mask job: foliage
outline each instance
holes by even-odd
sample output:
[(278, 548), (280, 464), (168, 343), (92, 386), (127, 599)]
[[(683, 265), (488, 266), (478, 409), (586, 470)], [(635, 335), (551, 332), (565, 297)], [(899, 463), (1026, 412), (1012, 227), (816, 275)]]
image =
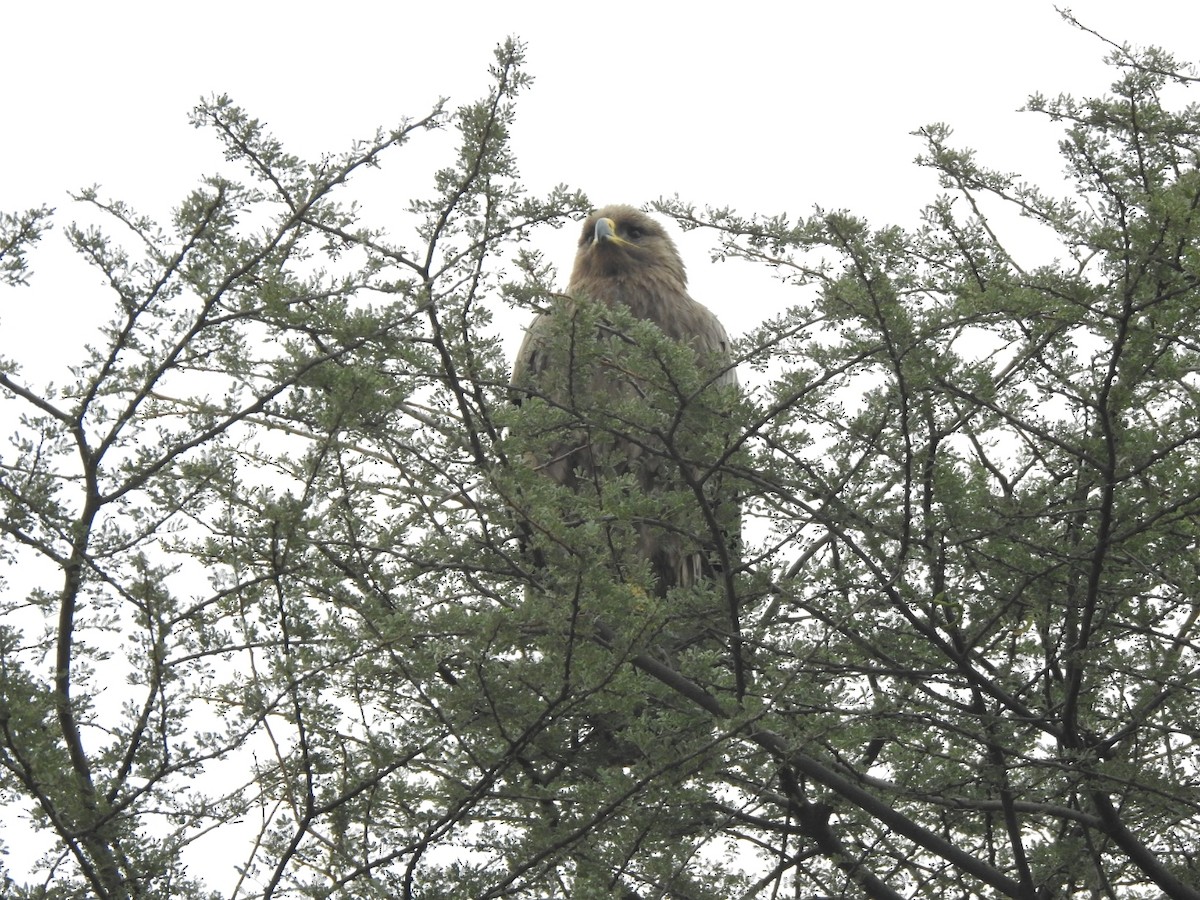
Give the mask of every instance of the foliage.
[[(16, 432), (0, 463), (4, 559), (21, 588), (5, 594), (0, 632), (0, 796), (44, 841), (45, 855), (0, 872), (11, 897), (713, 897), (829, 896), (1198, 897), (1200, 800), (1197, 520), (1200, 446), (1200, 112), (1168, 104), (1168, 91), (1193, 79), (1163, 52), (1113, 48), (1113, 95), (1090, 100), (1031, 98), (1028, 109), (1059, 124), (1072, 193), (1061, 199), (982, 165), (939, 125), (920, 132), (942, 188), (917, 229), (875, 228), (845, 212), (755, 218), (663, 200), (659, 211), (717, 234), (719, 255), (763, 263), (797, 287), (796, 305), (739, 340), (743, 397), (714, 393), (688, 353), (627, 316), (581, 305), (562, 337), (574, 366), (620, 363), (645, 393), (614, 404), (511, 403), (494, 312), (554, 303), (551, 274), (524, 239), (586, 210), (586, 198), (560, 188), (541, 201), (525, 196), (506, 141), (517, 95), (528, 84), (518, 44), (499, 47), (487, 97), (452, 113), (440, 109), (314, 164), (298, 160), (226, 97), (201, 104), (194, 113), (246, 175), (206, 177), (165, 228), (90, 189), (76, 199), (103, 212), (118, 232), (68, 225), (66, 239), (105, 276), (113, 313), (63, 388), (35, 389), (4, 359), (0, 391)], [(632, 549), (634, 528), (670, 503), (697, 541), (728, 520), (707, 506), (711, 478), (739, 484), (746, 520), (742, 565), (706, 590), (655, 598)], [(616, 471), (592, 493), (566, 491), (529, 468), (537, 447), (577, 429), (635, 437), (692, 476), (688, 490), (641, 498)], [(341, 191), (428, 131), (453, 124), (460, 149), (427, 198), (412, 202), (406, 240), (363, 226)], [(15, 291), (52, 213), (44, 208), (0, 220), (0, 272)], [(1000, 238), (1005, 207), (1038, 224), (1062, 255), (1050, 265), (1023, 266)], [(197, 877), (198, 862), (217, 845), (235, 870), (225, 882)]]

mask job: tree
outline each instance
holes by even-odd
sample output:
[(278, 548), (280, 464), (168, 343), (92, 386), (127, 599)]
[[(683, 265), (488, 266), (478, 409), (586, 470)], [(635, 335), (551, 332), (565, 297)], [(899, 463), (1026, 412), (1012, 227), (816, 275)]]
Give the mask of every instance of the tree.
[[(744, 336), (736, 352), (749, 389), (737, 402), (707, 390), (693, 360), (642, 323), (582, 304), (572, 352), (581, 366), (619, 341), (623, 363), (648, 397), (617, 408), (508, 403), (506, 362), (490, 323), (499, 306), (553, 303), (553, 272), (522, 242), (534, 229), (574, 219), (588, 201), (562, 188), (541, 201), (525, 197), (505, 138), (525, 76), (517, 43), (499, 47), (488, 96), (451, 114), (441, 108), (318, 163), (302, 163), (225, 97), (195, 110), (247, 175), (207, 177), (164, 228), (93, 190), (79, 194), (133, 245), (102, 229), (67, 226), (67, 238), (108, 280), (113, 316), (63, 388), (34, 388), (4, 359), (0, 387), (17, 430), (0, 463), (4, 557), (20, 585), (5, 594), (0, 642), (0, 792), (43, 841), (44, 856), (5, 871), (7, 897), (944, 897), (1194, 897), (1200, 894), (1200, 755), (1196, 746), (1199, 482), (1200, 112), (1169, 105), (1170, 90), (1196, 79), (1162, 51), (1112, 47), (1113, 94), (1090, 100), (1031, 98), (1027, 108), (1061, 126), (1072, 195), (1060, 200), (955, 150), (943, 125), (920, 132), (943, 189), (916, 229), (875, 228), (845, 212), (763, 218), (662, 200), (658, 211), (716, 233), (719, 254), (764, 264), (797, 288), (795, 307)], [(616, 477), (583, 499), (529, 470), (528, 453), (566, 426), (638, 436), (680, 466), (740, 485), (747, 524), (742, 568), (705, 588), (654, 598), (624, 540), (664, 502), (692, 506), (696, 532), (717, 525), (701, 485), (647, 502)], [(453, 122), (460, 147), (402, 239), (363, 225), (340, 191), (426, 131)], [(0, 222), (3, 278), (16, 290), (52, 213), (42, 208)], [(998, 210), (1009, 207), (1042, 226), (1061, 254), (1052, 265), (1024, 266), (1005, 248)], [(702, 608), (737, 609), (740, 633), (679, 648), (671, 623)], [(229, 881), (207, 883), (188, 868), (225, 833), (238, 856)]]

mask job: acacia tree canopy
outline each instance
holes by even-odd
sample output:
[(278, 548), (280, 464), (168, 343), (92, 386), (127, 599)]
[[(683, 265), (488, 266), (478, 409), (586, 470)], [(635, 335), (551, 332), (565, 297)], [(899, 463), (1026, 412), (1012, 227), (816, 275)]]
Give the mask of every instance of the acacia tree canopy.
[[(453, 112), (440, 108), (313, 164), (296, 158), (227, 97), (201, 103), (194, 114), (243, 174), (206, 177), (163, 225), (89, 189), (76, 198), (105, 217), (107, 227), (65, 226), (66, 240), (104, 276), (108, 323), (55, 388), (25, 381), (18, 347), (0, 346), (0, 405), (11, 440), (0, 452), (1, 560), (10, 564), (0, 623), (0, 801), (28, 835), (8, 834), (2, 884), (7, 897), (1001, 897), (1200, 897), (1200, 665), (1196, 648), (1200, 591), (1200, 111), (1167, 101), (1195, 77), (1163, 52), (1113, 47), (1113, 92), (1097, 99), (1031, 97), (1027, 108), (1058, 128), (1070, 186), (1062, 198), (984, 166), (937, 125), (920, 131), (942, 188), (915, 229), (874, 228), (846, 211), (760, 217), (660, 200), (657, 212), (714, 234), (719, 256), (746, 259), (795, 286), (795, 305), (739, 339), (742, 397), (711, 390), (689, 353), (619, 311), (579, 306), (568, 350), (575, 366), (616, 353), (644, 394), (621, 404), (509, 403), (507, 366), (491, 318), (505, 303), (529, 309), (553, 303), (554, 273), (523, 244), (530, 231), (574, 221), (589, 203), (564, 187), (539, 200), (524, 193), (506, 140), (525, 76), (519, 44), (499, 47), (487, 97)], [(670, 503), (672, 528), (715, 529), (704, 480), (738, 484), (746, 523), (741, 567), (717, 584), (657, 598), (629, 538)], [(525, 461), (568, 428), (637, 439), (696, 477), (685, 489), (647, 499), (617, 475), (577, 494), (538, 476)], [(403, 162), (406, 145), (447, 124), (458, 129), (458, 155), (406, 212), (409, 230), (368, 228), (343, 195), (348, 180)], [(55, 220), (43, 208), (0, 218), (0, 272), (11, 298), (31, 277), (29, 251)], [(1040, 224), (1058, 258), (1027, 265), (1005, 243), (1003, 209)], [(736, 611), (712, 636), (681, 647), (677, 622), (702, 610)]]

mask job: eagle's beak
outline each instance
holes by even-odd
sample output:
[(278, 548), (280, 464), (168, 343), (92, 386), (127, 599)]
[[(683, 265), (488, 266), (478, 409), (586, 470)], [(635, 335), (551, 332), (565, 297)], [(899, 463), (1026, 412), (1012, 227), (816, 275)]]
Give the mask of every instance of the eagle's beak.
[(596, 223), (594, 233), (594, 237), (597, 244), (607, 241), (610, 241), (618, 245), (624, 245), (628, 243), (627, 241), (617, 235), (615, 223), (609, 218), (599, 218)]

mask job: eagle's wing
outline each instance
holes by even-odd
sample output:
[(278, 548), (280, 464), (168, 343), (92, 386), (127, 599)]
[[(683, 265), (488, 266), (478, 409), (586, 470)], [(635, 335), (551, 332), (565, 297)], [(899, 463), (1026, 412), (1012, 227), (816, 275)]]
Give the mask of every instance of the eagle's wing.
[(552, 320), (550, 312), (539, 312), (526, 330), (522, 343), (514, 361), (510, 384), (510, 397), (518, 406), (532, 388), (537, 376), (545, 369), (547, 359), (545, 349), (551, 327)]
[(713, 381), (718, 387), (737, 386), (738, 382), (736, 368), (732, 359), (732, 349), (726, 330), (714, 314), (703, 306), (699, 307), (703, 313), (693, 339), (696, 343), (698, 352), (707, 357), (715, 367), (720, 366)]
[[(550, 389), (539, 379), (553, 367), (564, 365), (563, 353), (553, 353), (551, 343), (555, 338), (556, 327), (569, 321), (574, 306), (568, 300), (548, 310), (538, 313), (528, 327), (514, 363), (510, 383), (510, 401), (519, 406), (527, 399), (540, 397), (552, 405), (575, 412), (573, 398)], [(578, 491), (596, 465), (595, 452), (586, 430), (569, 425), (545, 432), (542, 437), (550, 439), (536, 454), (527, 454), (527, 462), (552, 481)], [(589, 396), (596, 397), (598, 391), (611, 387), (601, 373), (595, 373)]]

